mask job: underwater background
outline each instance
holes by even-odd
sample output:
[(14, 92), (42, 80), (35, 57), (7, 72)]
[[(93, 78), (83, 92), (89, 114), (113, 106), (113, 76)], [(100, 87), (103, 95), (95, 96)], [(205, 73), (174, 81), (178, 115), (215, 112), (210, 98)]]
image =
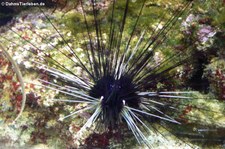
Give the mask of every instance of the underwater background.
[[(15, 2), (8, 0), (4, 0), (0, 8), (0, 124), (0, 148), (16, 148), (46, 149), (101, 148), (148, 148), (143, 144), (139, 144), (125, 126), (120, 127), (124, 130), (122, 135), (118, 132), (105, 132), (101, 129), (97, 130), (93, 127), (80, 136), (76, 133), (91, 116), (90, 112), (81, 112), (77, 116), (61, 121), (63, 117), (85, 106), (85, 104), (66, 104), (62, 102), (56, 102), (52, 99), (58, 99), (64, 96), (59, 91), (44, 87), (47, 83), (40, 80), (58, 82), (63, 88), (64, 84), (39, 67), (39, 61), (44, 61), (46, 66), (53, 66), (53, 61), (47, 57), (52, 57), (75, 73), (81, 75), (85, 79), (89, 78), (82, 69), (73, 62), (62, 56), (60, 52), (70, 46), (84, 63), (88, 61), (84, 51), (87, 40), (84, 36), (86, 29), (80, 2), (75, 0), (38, 1), (30, 0), (29, 2), (46, 4), (40, 7), (30, 6), (6, 6), (6, 2)], [(155, 64), (178, 52), (183, 53), (179, 59), (185, 59), (187, 55), (191, 55), (190, 63), (176, 67), (171, 73), (176, 74), (160, 82), (155, 83), (154, 87), (160, 90), (168, 89), (176, 91), (190, 91), (190, 98), (185, 99), (169, 99), (178, 110), (174, 112), (171, 110), (167, 111), (172, 117), (179, 118), (180, 124), (165, 123), (160, 121), (146, 122), (147, 127), (153, 127), (158, 131), (146, 135), (153, 148), (219, 148), (225, 148), (225, 32), (225, 0), (194, 0), (192, 5), (178, 19), (166, 36), (167, 40), (163, 41), (154, 53), (153, 60)], [(144, 28), (156, 29), (161, 30), (168, 20), (187, 0), (147, 0), (137, 27), (136, 35), (129, 46), (134, 46)], [(101, 12), (98, 17), (101, 22), (102, 33), (103, 39), (107, 39), (107, 33), (110, 26), (109, 20), (111, 16), (112, 0), (96, 0), (97, 6)], [(125, 38), (123, 43), (125, 47), (133, 25), (140, 10), (142, 0), (130, 0), (129, 9), (125, 27), (123, 34)], [(94, 22), (91, 1), (83, 0), (83, 5), (88, 23)], [(122, 18), (126, 2), (118, 0), (114, 14), (118, 20)], [(17, 71), (20, 72), (24, 82), (24, 89)], [(158, 24), (160, 16), (165, 13), (163, 20)], [(95, 33), (95, 28), (90, 28), (90, 33)], [(26, 101), (23, 106), (23, 98), (26, 94)], [(20, 117), (14, 122), (20, 112)], [(61, 38), (62, 34), (66, 43)], [(15, 62), (18, 68), (12, 63)], [(8, 54), (4, 53), (3, 48)], [(72, 56), (70, 58), (76, 61)]]

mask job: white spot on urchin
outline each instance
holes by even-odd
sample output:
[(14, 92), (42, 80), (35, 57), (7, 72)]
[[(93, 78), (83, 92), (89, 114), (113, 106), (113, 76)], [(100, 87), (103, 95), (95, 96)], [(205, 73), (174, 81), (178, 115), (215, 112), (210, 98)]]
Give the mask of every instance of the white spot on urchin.
[(104, 96), (101, 96), (100, 99), (100, 103), (104, 98)]
[(124, 107), (126, 103), (124, 99), (123, 102), (122, 100)]

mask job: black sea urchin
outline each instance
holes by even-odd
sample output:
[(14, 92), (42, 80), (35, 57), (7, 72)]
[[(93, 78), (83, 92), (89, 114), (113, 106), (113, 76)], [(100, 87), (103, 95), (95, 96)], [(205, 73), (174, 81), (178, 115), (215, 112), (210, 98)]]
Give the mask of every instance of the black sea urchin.
[(121, 120), (121, 113), (125, 104), (126, 104), (131, 107), (138, 108), (140, 100), (136, 93), (137, 89), (130, 78), (122, 76), (121, 78), (117, 79), (116, 79), (112, 76), (105, 76), (96, 82), (96, 83), (90, 91), (90, 96), (97, 98), (101, 100), (102, 120), (102, 121), (105, 125), (105, 126), (109, 128), (118, 124), (119, 120), (120, 118)]
[[(198, 120), (198, 117), (190, 117), (186, 119), (185, 116), (193, 108), (199, 109), (203, 111), (208, 109), (199, 108), (182, 101), (193, 99), (191, 91), (184, 91), (188, 88), (183, 87), (179, 75), (186, 76), (179, 74), (180, 69), (184, 69), (183, 65), (192, 65), (192, 56), (196, 53), (192, 48), (197, 39), (193, 39), (182, 45), (180, 50), (165, 46), (168, 42), (174, 44), (170, 38), (175, 38), (174, 34), (179, 34), (177, 30), (173, 30), (187, 12), (191, 10), (192, 0), (183, 1), (176, 7), (174, 6), (175, 11), (165, 7), (165, 12), (158, 11), (158, 4), (151, 1), (143, 0), (134, 2), (129, 0), (115, 1), (82, 0), (76, 3), (76, 11), (72, 12), (79, 16), (72, 16), (72, 25), (76, 24), (72, 29), (76, 35), (76, 40), (71, 37), (66, 37), (61, 29), (56, 27), (54, 17), (53, 18), (39, 6), (38, 10), (45, 21), (49, 23), (55, 32), (54, 36), (48, 37), (49, 35), (33, 32), (31, 33), (44, 42), (47, 41), (50, 50), (44, 51), (39, 45), (28, 39), (13, 28), (7, 28), (32, 47), (24, 48), (37, 56), (35, 60), (31, 60), (34, 64), (45, 76), (38, 80), (41, 82), (43, 87), (65, 94), (58, 99), (51, 99), (55, 102), (75, 103), (82, 106), (68, 115), (59, 117), (61, 121), (73, 116), (86, 112), (90, 114), (87, 121), (77, 132), (77, 136), (89, 128), (92, 124), (96, 124), (96, 128), (103, 127), (103, 130), (110, 133), (116, 131), (121, 133), (125, 126), (132, 132), (139, 144), (143, 143), (149, 147), (152, 146), (151, 141), (146, 134), (156, 132), (164, 137), (157, 129), (154, 125), (155, 122), (165, 129), (168, 129), (166, 122), (175, 123), (177, 127), (188, 119), (194, 121)], [(48, 41), (56, 38), (60, 38), (58, 45)], [(149, 24), (148, 20), (153, 20), (154, 24)], [(71, 11), (66, 11), (62, 16), (66, 15)], [(168, 130), (175, 134), (182, 133)], [(69, 5), (65, 10), (72, 9)], [(151, 10), (156, 11), (151, 15)], [(74, 45), (69, 44), (75, 41)], [(0, 36), (8, 41), (4, 36)], [(76, 41), (80, 37), (80, 41)]]
[[(84, 51), (85, 55), (88, 60), (86, 65), (72, 48), (68, 45), (68, 52), (76, 58), (78, 64), (90, 79), (86, 80), (67, 69), (62, 64), (56, 64), (63, 69), (72, 73), (75, 77), (74, 79), (61, 72), (44, 68), (45, 71), (49, 71), (50, 73), (59, 77), (70, 79), (71, 86), (63, 87), (66, 91), (61, 90), (54, 88), (59, 86), (53, 83), (42, 81), (52, 86), (47, 88), (55, 89), (63, 93), (82, 99), (81, 101), (71, 100), (56, 100), (58, 101), (87, 103), (86, 107), (60, 119), (62, 120), (83, 111), (90, 110), (95, 111), (78, 133), (80, 134), (94, 123), (102, 123), (106, 130), (110, 129), (117, 130), (120, 124), (125, 122), (136, 138), (139, 143), (143, 142), (147, 145), (152, 146), (138, 126), (140, 125), (149, 131), (151, 131), (147, 125), (142, 121), (145, 119), (152, 122), (159, 119), (179, 124), (181, 123), (164, 113), (164, 109), (169, 108), (175, 108), (166, 104), (160, 98), (167, 98), (188, 99), (190, 98), (179, 94), (185, 94), (188, 92), (159, 91), (156, 86), (160, 81), (171, 78), (170, 71), (179, 66), (187, 61), (188, 56), (180, 61), (181, 53), (176, 53), (169, 57), (161, 61), (154, 60), (155, 53), (161, 42), (165, 41), (166, 36), (172, 27), (189, 6), (192, 2), (188, 1), (174, 13), (160, 30), (158, 25), (152, 32), (152, 34), (147, 33), (147, 29), (141, 31), (141, 34), (135, 45), (131, 43), (138, 29), (137, 26), (143, 10), (147, 1), (141, 1), (141, 8), (138, 13), (130, 33), (126, 41), (124, 41), (124, 32), (128, 14), (130, 0), (124, 2), (124, 9), (122, 17), (116, 19), (116, 1), (113, 0), (108, 41), (103, 40), (102, 24), (98, 17), (99, 11), (96, 0), (91, 2), (93, 17), (93, 23), (95, 30), (95, 37), (90, 32), (90, 26), (87, 21), (84, 5), (82, 1), (80, 3), (83, 14), (86, 33), (89, 40)], [(162, 18), (167, 14), (162, 14)], [(60, 35), (65, 43), (65, 39)], [(47, 20), (52, 21), (46, 16)], [(145, 38), (144, 36), (150, 36)], [(63, 55), (67, 55), (62, 52)]]

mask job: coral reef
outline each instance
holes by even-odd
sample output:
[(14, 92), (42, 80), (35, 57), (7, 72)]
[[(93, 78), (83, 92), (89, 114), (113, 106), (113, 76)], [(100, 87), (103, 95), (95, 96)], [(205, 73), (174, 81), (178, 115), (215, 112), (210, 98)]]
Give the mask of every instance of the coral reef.
[[(0, 50), (0, 148), (25, 148), (40, 149), (87, 148), (125, 148), (125, 146), (132, 148), (140, 148), (135, 139), (127, 128), (123, 125), (123, 135), (127, 138), (122, 138), (119, 132), (113, 132), (106, 133), (99, 130), (93, 134), (95, 126), (81, 135), (76, 134), (85, 122), (91, 115), (87, 112), (82, 112), (72, 118), (61, 121), (63, 117), (75, 111), (84, 108), (86, 103), (76, 104), (66, 104), (62, 102), (54, 102), (64, 96), (59, 91), (44, 87), (47, 83), (40, 80), (57, 82), (63, 84), (63, 82), (51, 75), (39, 66), (39, 62), (45, 57), (51, 56), (70, 70), (79, 74), (83, 74), (83, 79), (88, 77), (79, 66), (74, 65), (72, 61), (66, 61), (65, 58), (60, 56), (60, 52), (67, 48), (67, 46), (60, 37), (44, 14), (37, 9), (24, 11), (17, 15), (7, 24), (0, 28), (0, 42), (11, 55), (20, 67), (25, 81), (26, 100), (26, 105), (21, 117), (14, 124), (13, 122), (21, 109), (22, 99), (21, 85), (10, 62), (3, 54)], [(167, 40), (155, 53), (154, 58), (154, 64), (156, 64), (168, 56), (178, 51), (182, 51), (184, 46), (196, 41), (189, 52), (193, 54), (192, 65), (183, 65), (176, 68), (176, 76), (170, 80), (159, 82), (155, 85), (158, 89), (169, 88), (174, 89), (178, 87), (182, 90), (193, 91), (191, 95), (192, 99), (183, 99), (177, 103), (177, 112), (171, 112), (171, 114), (180, 119), (185, 124), (181, 126), (172, 124), (148, 123), (149, 127), (157, 128), (158, 132), (151, 131), (148, 137), (154, 148), (223, 148), (225, 137), (225, 77), (224, 30), (224, 16), (219, 13), (224, 12), (224, 1), (215, 2), (207, 1), (203, 4), (197, 3), (193, 7), (194, 13), (189, 14), (187, 18), (180, 21), (182, 28), (175, 27), (174, 35), (167, 35), (175, 38)], [(46, 9), (45, 13), (53, 22), (55, 26), (64, 37), (66, 41), (83, 60), (85, 65), (86, 60), (84, 54), (84, 46), (87, 41), (77, 39), (82, 38), (85, 28), (81, 19), (82, 15), (79, 5), (75, 4), (72, 6), (66, 7), (62, 10), (55, 9), (53, 14), (51, 9)], [(158, 29), (156, 18), (161, 14), (162, 8), (167, 8), (173, 10), (180, 6), (175, 4), (179, 1), (173, 1), (169, 0), (163, 1), (149, 1), (145, 6), (152, 7), (152, 11), (147, 11), (143, 12), (143, 19), (138, 29), (140, 31), (144, 27), (150, 24), (152, 29)], [(104, 2), (100, 2), (98, 7), (102, 8), (105, 13), (98, 16), (103, 19), (111, 19), (108, 10), (112, 7), (108, 1)], [(135, 8), (141, 7), (133, 0), (130, 8), (133, 14), (127, 18), (129, 25), (135, 24), (133, 18), (138, 12)], [(88, 12), (91, 6), (89, 1), (85, 1), (85, 8)], [(123, 7), (124, 3), (120, 2), (117, 9), (119, 13)], [(92, 22), (91, 12), (87, 16), (87, 21)], [(54, 62), (50, 59), (45, 64), (49, 66)], [(131, 29), (127, 27), (125, 34), (129, 34)], [(175, 103), (180, 99), (168, 99)], [(78, 61), (77, 60), (67, 53), (73, 61)], [(175, 47), (177, 51), (173, 51), (171, 47)], [(102, 30), (107, 30), (107, 24)], [(169, 129), (160, 126), (170, 126)], [(168, 49), (161, 51), (164, 48)], [(72, 9), (74, 6), (76, 10)]]

